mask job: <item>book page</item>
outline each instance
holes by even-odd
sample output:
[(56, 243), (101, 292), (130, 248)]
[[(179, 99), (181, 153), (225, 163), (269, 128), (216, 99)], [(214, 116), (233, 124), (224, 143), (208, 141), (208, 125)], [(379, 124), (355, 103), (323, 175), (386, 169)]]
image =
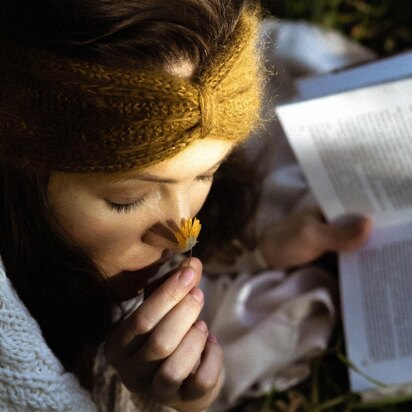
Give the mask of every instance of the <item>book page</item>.
[[(404, 384), (412, 381), (412, 312), (411, 308), (412, 292), (412, 222), (410, 224), (378, 229), (374, 231), (368, 243), (360, 251), (340, 254), (340, 275), (342, 306), (348, 357), (360, 370), (369, 376), (385, 384)], [(351, 389), (355, 391), (363, 391), (378, 387), (354, 371), (350, 370)]]
[(406, 79), (307, 101), (283, 105), (276, 110), (293, 149), (302, 167), (314, 193), (326, 216), (330, 219), (349, 213), (368, 215), (374, 220), (376, 226), (385, 226), (412, 220), (412, 79)]
[(376, 84), (407, 78), (412, 76), (412, 52), (406, 52), (397, 55), (374, 61), (351, 68), (335, 72), (322, 75), (310, 76), (297, 79), (296, 83), (296, 87), (301, 100), (311, 99), (336, 93), (360, 88)]

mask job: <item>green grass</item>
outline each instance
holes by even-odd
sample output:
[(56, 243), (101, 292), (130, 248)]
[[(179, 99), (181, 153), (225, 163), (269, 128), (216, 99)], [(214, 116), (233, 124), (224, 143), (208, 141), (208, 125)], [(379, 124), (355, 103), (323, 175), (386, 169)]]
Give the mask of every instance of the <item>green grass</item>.
[(412, 48), (412, 0), (263, 0), (263, 5), (268, 12), (278, 17), (298, 20), (302, 19), (314, 22), (326, 27), (334, 28), (375, 51), (381, 56), (388, 55)]

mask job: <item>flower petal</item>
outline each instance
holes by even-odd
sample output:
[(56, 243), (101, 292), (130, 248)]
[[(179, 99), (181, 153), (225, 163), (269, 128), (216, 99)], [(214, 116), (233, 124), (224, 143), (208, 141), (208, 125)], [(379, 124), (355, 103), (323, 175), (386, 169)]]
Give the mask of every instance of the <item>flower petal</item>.
[(179, 248), (182, 253), (187, 252), (195, 246), (197, 242), (197, 238), (199, 235), (201, 229), (201, 225), (199, 219), (195, 218), (182, 218), (179, 230), (175, 234), (176, 239), (178, 243)]

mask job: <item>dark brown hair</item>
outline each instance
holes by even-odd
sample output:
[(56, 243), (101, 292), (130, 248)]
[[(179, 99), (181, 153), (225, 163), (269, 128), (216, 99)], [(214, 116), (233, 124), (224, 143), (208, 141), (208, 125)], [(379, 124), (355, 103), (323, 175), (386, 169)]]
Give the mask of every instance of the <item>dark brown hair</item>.
[(53, 50), (59, 53), (70, 54), (96, 59), (107, 64), (124, 59), (131, 59), (135, 65), (140, 63), (162, 65), (186, 58), (197, 68), (201, 69), (209, 57), (230, 37), (247, 0), (108, 0), (4, 0), (0, 11), (1, 31), (12, 36), (15, 40)]
[[(21, 42), (62, 53), (109, 63), (115, 61), (164, 66), (188, 58), (197, 72), (203, 68), (220, 45), (229, 39), (243, 8), (248, 6), (246, 0), (106, 0), (3, 0), (0, 12), (0, 33)], [(96, 345), (103, 340), (110, 325), (110, 312), (114, 302), (99, 271), (92, 262), (81, 250), (62, 235), (51, 217), (47, 203), (47, 186), (50, 175), (4, 164), (0, 168), (0, 252), (8, 274), (19, 295), (41, 327), (47, 342), (68, 370), (75, 370), (81, 352), (86, 345)], [(244, 192), (240, 180), (232, 181), (234, 192), (233, 203), (241, 204)], [(214, 219), (218, 214), (218, 198), (212, 195), (210, 214), (206, 219)], [(228, 211), (217, 222), (229, 222), (230, 201)], [(222, 178), (216, 186), (218, 192), (227, 188)], [(236, 229), (242, 219), (232, 219), (232, 229)]]

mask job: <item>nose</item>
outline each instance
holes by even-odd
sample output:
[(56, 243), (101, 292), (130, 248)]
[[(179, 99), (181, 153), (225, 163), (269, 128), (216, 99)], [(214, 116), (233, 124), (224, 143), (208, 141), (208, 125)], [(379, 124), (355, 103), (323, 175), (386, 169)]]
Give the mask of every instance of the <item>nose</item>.
[(191, 217), (191, 212), (190, 191), (186, 189), (182, 188), (179, 190), (173, 190), (163, 197), (161, 206), (162, 210), (161, 215), (159, 212), (159, 220), (149, 228), (149, 230), (143, 235), (142, 239), (144, 243), (160, 248), (176, 249), (177, 245), (175, 234), (178, 230), (180, 226), (182, 218), (187, 218)]
[(170, 194), (169, 198), (169, 207), (165, 210), (166, 218), (166, 224), (169, 226), (174, 226), (174, 229), (177, 229), (180, 225), (182, 218), (187, 218), (191, 217), (191, 211), (190, 192), (186, 187), (186, 191), (183, 187), (181, 190), (177, 190)]

